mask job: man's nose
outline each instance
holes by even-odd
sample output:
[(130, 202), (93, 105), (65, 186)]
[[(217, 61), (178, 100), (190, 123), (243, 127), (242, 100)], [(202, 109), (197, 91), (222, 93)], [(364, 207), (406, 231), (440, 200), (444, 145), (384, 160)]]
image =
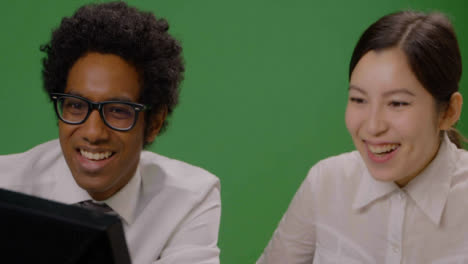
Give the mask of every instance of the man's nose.
[(105, 141), (109, 139), (109, 129), (104, 122), (100, 115), (99, 111), (95, 110), (92, 110), (86, 121), (82, 124), (80, 129), (82, 134), (83, 138), (90, 143), (95, 144)]

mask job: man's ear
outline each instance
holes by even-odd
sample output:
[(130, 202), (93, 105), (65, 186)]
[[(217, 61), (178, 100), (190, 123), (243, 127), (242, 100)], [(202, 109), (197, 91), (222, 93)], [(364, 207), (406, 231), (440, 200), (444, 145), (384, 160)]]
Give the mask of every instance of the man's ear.
[(461, 113), (463, 101), (462, 95), (458, 92), (456, 92), (452, 94), (452, 95), (448, 106), (444, 113), (443, 112), (439, 121), (439, 128), (442, 130), (448, 130), (459, 120)]
[(153, 142), (156, 137), (159, 133), (166, 118), (167, 114), (167, 108), (165, 107), (159, 111), (159, 113), (153, 115), (148, 121), (150, 123), (146, 132), (146, 136), (145, 140), (147, 144)]

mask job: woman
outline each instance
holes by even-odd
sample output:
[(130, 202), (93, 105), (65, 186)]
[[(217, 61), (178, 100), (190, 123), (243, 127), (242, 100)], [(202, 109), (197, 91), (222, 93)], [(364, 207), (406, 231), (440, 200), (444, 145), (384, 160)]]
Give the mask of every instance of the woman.
[(362, 35), (353, 53), (350, 64), (349, 99), (346, 111), (346, 124), (357, 150), (321, 161), (313, 167), (295, 196), (263, 254), (257, 263), (347, 263), (468, 263), (468, 165), (468, 153), (460, 148), (460, 137), (453, 127), (461, 115), (462, 97), (458, 90), (461, 73), (461, 57), (454, 31), (448, 19), (440, 13), (426, 14), (408, 11), (387, 15), (370, 26)]

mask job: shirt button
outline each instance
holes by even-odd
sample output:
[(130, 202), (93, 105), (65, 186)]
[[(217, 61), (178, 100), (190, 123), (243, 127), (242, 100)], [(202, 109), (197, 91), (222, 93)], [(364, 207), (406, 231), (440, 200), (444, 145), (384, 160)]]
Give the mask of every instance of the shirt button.
[(399, 197), (401, 200), (405, 199), (405, 195), (406, 196), (404, 192), (400, 192), (399, 195)]
[(393, 251), (395, 254), (399, 253), (399, 248), (397, 246), (393, 246)]

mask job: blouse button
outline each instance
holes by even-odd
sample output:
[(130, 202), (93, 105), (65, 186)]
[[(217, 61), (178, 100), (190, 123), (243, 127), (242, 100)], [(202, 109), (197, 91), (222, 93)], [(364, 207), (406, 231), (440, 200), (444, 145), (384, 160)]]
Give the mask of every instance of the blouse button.
[(405, 199), (406, 196), (404, 192), (400, 192), (399, 195), (399, 197), (401, 200)]

